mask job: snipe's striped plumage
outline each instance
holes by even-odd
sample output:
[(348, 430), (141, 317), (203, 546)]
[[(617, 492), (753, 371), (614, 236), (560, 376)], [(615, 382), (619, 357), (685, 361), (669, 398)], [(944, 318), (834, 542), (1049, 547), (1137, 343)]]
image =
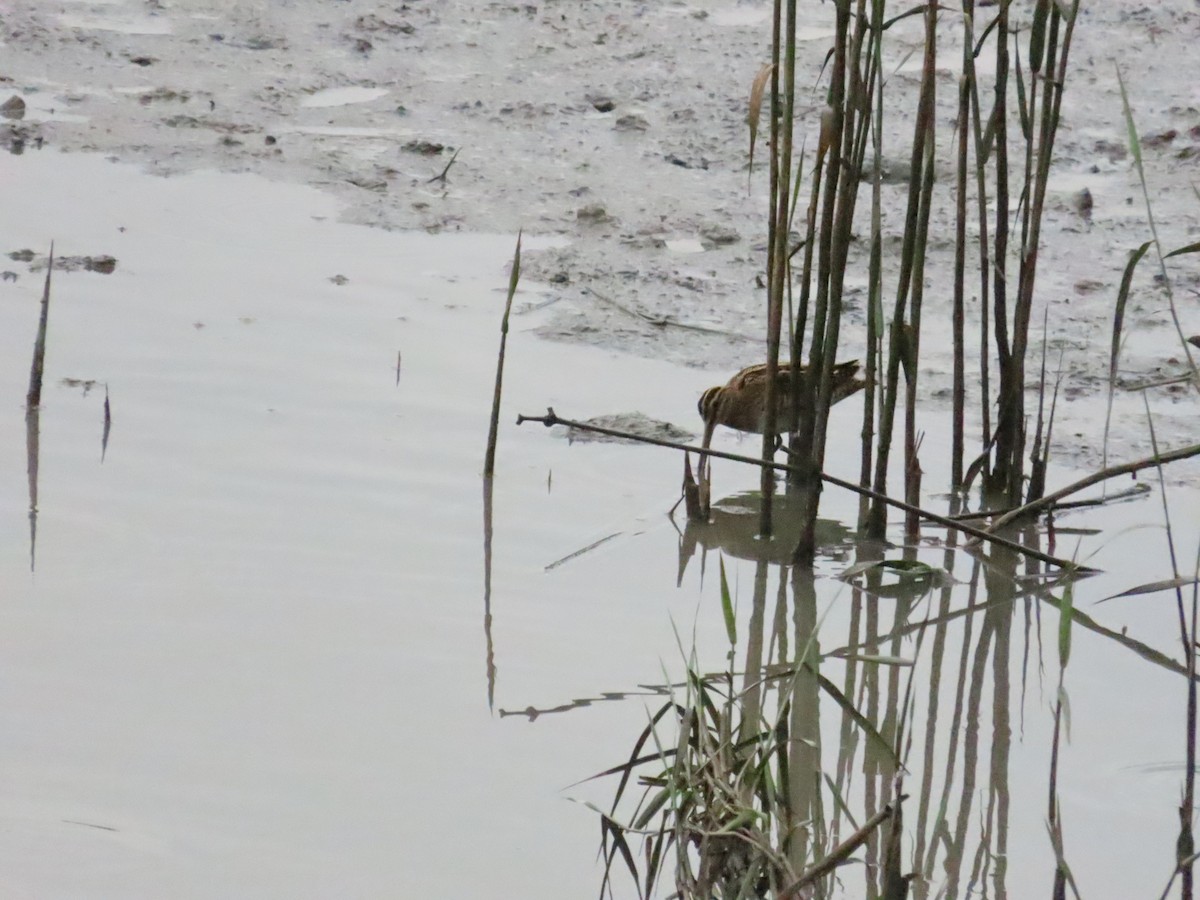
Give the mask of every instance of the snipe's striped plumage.
[[(703, 447), (708, 449), (716, 426), (722, 425), (744, 432), (763, 434), (765, 420), (767, 388), (766, 365), (759, 364), (742, 369), (723, 386), (714, 386), (704, 392), (698, 403), (698, 410), (705, 423)], [(776, 430), (780, 435), (796, 428), (796, 415), (792, 406), (790, 382), (792, 366), (789, 362), (778, 365), (776, 380)], [(836, 403), (854, 394), (864, 386), (864, 382), (857, 377), (860, 367), (858, 359), (835, 364), (832, 375), (832, 402)], [(801, 365), (800, 374), (802, 379), (807, 378), (807, 367)], [(702, 470), (706, 469), (707, 458), (701, 465)]]

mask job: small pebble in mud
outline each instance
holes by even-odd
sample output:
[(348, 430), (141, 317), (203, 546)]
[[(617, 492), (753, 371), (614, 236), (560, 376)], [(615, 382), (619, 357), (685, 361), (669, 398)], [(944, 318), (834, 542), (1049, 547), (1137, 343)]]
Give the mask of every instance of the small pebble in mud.
[(107, 255), (92, 257), (85, 258), (84, 266), (85, 270), (97, 272), (103, 274), (110, 274), (115, 271), (117, 262), (114, 257)]
[(687, 160), (679, 157), (674, 154), (667, 154), (664, 158), (671, 164), (687, 169), (693, 169), (706, 170), (710, 167), (708, 161), (702, 157), (697, 161)]
[(271, 135), (266, 135), (264, 141), (267, 146), (273, 146), (277, 143), (277, 139)]
[(615, 107), (614, 101), (609, 97), (602, 95), (589, 95), (587, 98), (588, 102), (598, 111), (604, 113), (611, 112)]
[(609, 221), (610, 218), (605, 207), (600, 204), (592, 204), (579, 208), (576, 213), (577, 222), (588, 222), (597, 224)]
[(426, 156), (436, 155), (442, 152), (446, 148), (443, 144), (426, 140), (410, 140), (400, 147), (404, 151)]
[(1128, 151), (1125, 145), (1112, 142), (1103, 139), (1098, 141), (1094, 145), (1094, 151), (1104, 156), (1111, 162), (1115, 162), (1126, 159)]
[(1144, 147), (1155, 149), (1167, 146), (1178, 136), (1178, 132), (1174, 129), (1169, 129), (1158, 134), (1147, 136), (1142, 139), (1142, 143)]
[(701, 237), (706, 249), (711, 249), (712, 247), (732, 244), (738, 242), (742, 237), (735, 229), (719, 224), (710, 224), (699, 228)]
[(1074, 196), (1075, 209), (1084, 219), (1090, 219), (1093, 207), (1093, 198), (1088, 188), (1084, 188)]
[(26, 110), (26, 105), (24, 100), (18, 96), (14, 95), (0, 106), (0, 114), (6, 118), (19, 120), (24, 117)]
[(649, 123), (643, 116), (635, 114), (627, 114), (617, 119), (614, 128), (619, 131), (630, 132), (643, 132), (649, 129)]

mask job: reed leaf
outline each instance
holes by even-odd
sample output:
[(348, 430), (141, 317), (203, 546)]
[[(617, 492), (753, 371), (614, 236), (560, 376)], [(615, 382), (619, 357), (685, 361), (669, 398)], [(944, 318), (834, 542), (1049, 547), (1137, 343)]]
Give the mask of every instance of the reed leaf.
[(723, 556), (719, 559), (721, 602), (727, 637), (731, 645), (737, 645), (736, 618), (731, 593), (729, 588)]
[(1155, 593), (1167, 590), (1175, 590), (1182, 587), (1200, 584), (1200, 576), (1179, 576), (1179, 577), (1141, 584), (1118, 593), (1108, 596), (1097, 602), (1105, 602), (1109, 600), (1123, 597)]
[(752, 84), (749, 99), (748, 110), (746, 119), (749, 129), (749, 152), (748, 185), (753, 172), (754, 153), (764, 96), (766, 88), (775, 67), (772, 63), (767, 63), (758, 72)]

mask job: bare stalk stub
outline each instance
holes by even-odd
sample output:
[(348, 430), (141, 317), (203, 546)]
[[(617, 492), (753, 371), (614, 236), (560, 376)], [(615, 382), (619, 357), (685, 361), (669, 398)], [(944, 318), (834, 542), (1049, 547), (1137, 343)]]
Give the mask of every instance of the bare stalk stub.
[(39, 408), (43, 383), (45, 355), (51, 282), (51, 277), (54, 266), (54, 247), (52, 242), (50, 249), (41, 306), (40, 316), (31, 368), (30, 380), (27, 395), (27, 409)]

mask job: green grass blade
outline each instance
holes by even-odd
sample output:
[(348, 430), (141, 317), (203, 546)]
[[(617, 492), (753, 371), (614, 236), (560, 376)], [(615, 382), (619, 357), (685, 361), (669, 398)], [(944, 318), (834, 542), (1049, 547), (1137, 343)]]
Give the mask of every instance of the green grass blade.
[(728, 583), (723, 556), (719, 560), (722, 610), (728, 639), (731, 645), (736, 645), (737, 641), (736, 622), (731, 594)]

